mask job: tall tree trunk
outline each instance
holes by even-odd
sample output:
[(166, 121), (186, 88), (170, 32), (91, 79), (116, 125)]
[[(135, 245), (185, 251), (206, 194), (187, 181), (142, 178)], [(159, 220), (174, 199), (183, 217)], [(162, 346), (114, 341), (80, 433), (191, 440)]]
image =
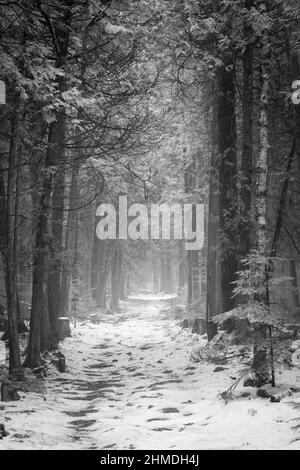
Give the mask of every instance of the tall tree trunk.
[(48, 220), (52, 188), (51, 153), (48, 148), (45, 163), (45, 175), (42, 187), (38, 214), (38, 221), (34, 251), (33, 262), (32, 289), (32, 299), (31, 310), (30, 331), (28, 349), (25, 365), (32, 368), (40, 366), (41, 338), (41, 319), (46, 300), (47, 286), (47, 278), (48, 252), (49, 248), (48, 243)]
[[(7, 244), (7, 200), (5, 183), (4, 178), (4, 171), (0, 161), (0, 221), (1, 219), (0, 228), (0, 251), (3, 265), (4, 269), (4, 276), (6, 292), (6, 299), (7, 297), (7, 279), (6, 266)], [(7, 309), (7, 304), (6, 307)]]
[(113, 249), (111, 267), (111, 295), (110, 310), (113, 312), (118, 312), (120, 308), (119, 304), (120, 296), (120, 286), (121, 266), (122, 260), (121, 247), (118, 241), (116, 239), (113, 243)]
[[(259, 150), (256, 165), (256, 173), (257, 175), (256, 184), (256, 249), (261, 256), (266, 256), (267, 240), (266, 224), (267, 222), (267, 202), (266, 198), (267, 194), (268, 155), (269, 141), (269, 101), (270, 73), (269, 68), (264, 64), (269, 58), (265, 56), (268, 52), (268, 45), (264, 44), (269, 40), (267, 36), (263, 44), (264, 54), (262, 58), (261, 75), (261, 89), (259, 117), (259, 126), (260, 130), (259, 137)], [(266, 303), (267, 297), (267, 293), (265, 292), (260, 300)]]
[(218, 90), (218, 110), (217, 114), (218, 124), (218, 152), (220, 157), (219, 168), (219, 195), (220, 227), (223, 238), (221, 262), (222, 284), (222, 294), (223, 312), (227, 312), (234, 307), (233, 292), (233, 283), (236, 279), (237, 265), (237, 255), (236, 251), (237, 239), (237, 169), (236, 146), (236, 124), (235, 101), (234, 65), (232, 59), (224, 61), (226, 63), (217, 70)]
[[(7, 235), (7, 201), (5, 184), (4, 179), (4, 173), (2, 168), (0, 164), (0, 218), (1, 222), (0, 227), (0, 254), (4, 270), (4, 277), (6, 300), (8, 295), (7, 274), (6, 270), (7, 258), (7, 244), (8, 240)], [(16, 293), (17, 313), (17, 317), (20, 318), (20, 305), (17, 286), (16, 284)], [(15, 254), (17, 261), (18, 257), (18, 251)], [(7, 306), (7, 299), (6, 301), (6, 308)], [(16, 225), (15, 227), (15, 233), (16, 231)]]
[(96, 305), (98, 301), (97, 296), (99, 285), (100, 262), (100, 258), (99, 254), (100, 248), (100, 241), (96, 233), (96, 231), (97, 221), (95, 221), (94, 233), (93, 238), (92, 256), (91, 275), (91, 281), (92, 297), (96, 303)]
[(160, 292), (161, 288), (160, 287), (160, 283), (161, 277), (160, 270), (161, 268), (160, 261), (156, 247), (152, 249), (152, 278), (153, 292), (156, 293)]
[(184, 245), (184, 242), (179, 242), (178, 249), (178, 259), (179, 257), (178, 264), (178, 288), (179, 292), (183, 291), (185, 287), (186, 279), (186, 253)]
[(65, 248), (66, 260), (62, 267), (61, 291), (59, 312), (64, 316), (68, 311), (70, 306), (69, 305), (72, 271), (72, 267), (74, 263), (75, 226), (76, 224), (76, 208), (78, 197), (78, 187), (79, 163), (76, 159), (73, 164), (71, 180), (70, 184), (69, 205), (68, 203), (69, 210), (67, 219), (67, 223), (65, 239)]
[[(296, 140), (296, 153), (298, 173), (300, 176), (300, 104), (296, 104), (294, 108), (295, 116), (295, 128), (294, 133)], [(300, 52), (297, 50), (292, 52), (290, 59), (290, 62), (292, 79), (296, 81), (300, 80)]]
[(201, 277), (199, 259), (199, 250), (189, 250), (187, 253), (187, 259), (188, 281), (188, 292), (187, 301), (188, 305), (192, 306), (195, 308), (200, 304), (201, 298), (201, 284), (202, 286)]
[(7, 282), (7, 300), (8, 322), (9, 350), (9, 365), (10, 371), (21, 367), (20, 352), (19, 348), (18, 333), (17, 308), (17, 266), (15, 236), (15, 211), (16, 171), (16, 164), (18, 148), (19, 128), (20, 111), (19, 104), (19, 97), (13, 113), (8, 167), (7, 192), (7, 218), (6, 222), (7, 236), (6, 270)]
[(62, 261), (63, 239), (64, 205), (65, 191), (64, 193), (65, 175), (64, 161), (65, 157), (65, 113), (64, 110), (57, 114), (57, 120), (53, 128), (52, 139), (49, 143), (52, 148), (53, 153), (52, 160), (57, 167), (53, 182), (52, 211), (52, 215), (51, 219), (52, 223), (51, 232), (51, 250), (53, 254), (51, 260), (49, 267), (48, 284), (48, 299), (49, 317), (53, 340), (55, 346), (58, 339), (58, 319), (60, 315), (59, 308), (61, 304)]
[(221, 278), (221, 269), (219, 251), (220, 253), (219, 242), (219, 187), (218, 164), (218, 150), (217, 141), (218, 137), (217, 124), (217, 105), (215, 97), (213, 103), (213, 110), (211, 134), (211, 145), (212, 149), (211, 154), (210, 177), (209, 190), (208, 228), (207, 243), (207, 293), (206, 316), (208, 340), (211, 340), (217, 332), (217, 327), (212, 321), (213, 316), (222, 313), (222, 301)]
[[(256, 165), (256, 249), (259, 256), (266, 257), (267, 243), (267, 187), (268, 165), (269, 133), (269, 104), (270, 82), (270, 41), (269, 32), (266, 27), (261, 38), (261, 92), (259, 106), (259, 148)], [(255, 337), (254, 354), (252, 366), (255, 373), (257, 385), (261, 385), (269, 381), (270, 376), (267, 361), (267, 351), (265, 339), (267, 335), (267, 331), (265, 326), (257, 326), (255, 329)], [(256, 301), (265, 304), (269, 310), (269, 281), (268, 266), (265, 266), (265, 272), (261, 273), (265, 286), (256, 297)], [(267, 11), (267, 5), (264, 1), (261, 6), (263, 11)]]
[(124, 259), (123, 259), (121, 272), (120, 281), (120, 300), (125, 301), (126, 299), (126, 269), (124, 261)]
[[(55, 164), (59, 167), (62, 163), (60, 160), (61, 152), (64, 147), (64, 128), (59, 127), (64, 124), (65, 110), (56, 110), (56, 120), (50, 124), (48, 137), (48, 141), (38, 214), (38, 224), (37, 229), (33, 263), (32, 300), (30, 328), (28, 351), (25, 363), (28, 367), (37, 367), (40, 363), (41, 341), (41, 322), (43, 309), (46, 301), (47, 288), (46, 284), (48, 281), (46, 273), (48, 269), (49, 259), (49, 244), (48, 221), (50, 210), (51, 197), (53, 186), (53, 171)], [(64, 0), (61, 10), (61, 16), (57, 22), (54, 22), (54, 48), (57, 54), (56, 63), (56, 67), (62, 68), (65, 64), (68, 51), (69, 41), (69, 27), (72, 16), (72, 12), (73, 0)], [(55, 347), (57, 343), (57, 311), (53, 308), (49, 313), (50, 324), (52, 329), (52, 346)], [(57, 82), (58, 88), (61, 93), (64, 89), (64, 77), (58, 77)], [(50, 291), (48, 295), (51, 299), (52, 294), (50, 285)], [(59, 296), (60, 289), (56, 294)]]
[(109, 273), (110, 264), (111, 260), (111, 240), (101, 240), (98, 246), (99, 247), (98, 251), (99, 267), (98, 280), (98, 284), (96, 287), (96, 297), (95, 295), (97, 305), (101, 308), (106, 309), (106, 291)]
[[(298, 175), (300, 175), (300, 104), (295, 105), (295, 132), (294, 130), (296, 149), (295, 147), (297, 165), (298, 171)], [(291, 72), (293, 80), (300, 80), (300, 52), (297, 50), (295, 50), (290, 58)], [(299, 295), (297, 287), (297, 276), (295, 262), (291, 260), (291, 274), (294, 280), (293, 283), (295, 291), (295, 303), (299, 308)]]
[[(187, 300), (187, 304), (190, 306), (199, 304), (201, 295), (201, 287), (200, 264), (199, 265), (200, 254), (200, 250), (188, 250), (186, 254), (187, 282), (188, 287)], [(185, 177), (184, 186), (186, 194), (191, 194), (199, 189), (200, 185), (199, 186), (200, 173), (201, 169), (199, 165), (200, 161), (200, 157), (194, 154), (192, 163), (187, 168), (185, 172)], [(196, 229), (196, 217), (195, 206), (193, 206), (192, 213), (192, 227), (195, 232)]]
[(164, 247), (161, 256), (161, 281), (160, 279), (161, 291), (164, 292), (168, 293), (172, 292), (173, 286), (172, 268), (171, 265), (171, 256), (168, 247)]
[[(60, 266), (58, 258), (58, 271), (59, 277), (54, 274), (50, 277), (49, 282), (52, 287), (49, 300), (49, 307), (52, 311), (52, 315), (57, 322), (57, 314), (65, 315), (69, 308), (69, 304), (72, 274), (72, 265), (77, 262), (77, 255), (75, 252), (75, 237), (78, 243), (78, 235), (75, 226), (78, 228), (78, 217), (76, 208), (78, 199), (78, 181), (82, 158), (81, 152), (82, 138), (80, 129), (77, 125), (75, 129), (74, 148), (74, 160), (72, 166), (72, 171), (70, 187), (66, 233), (64, 250), (67, 252), (67, 261)], [(53, 226), (56, 244), (59, 250), (63, 248), (63, 226), (64, 218), (63, 214), (64, 204), (64, 194), (63, 185), (65, 177), (65, 170), (62, 165), (57, 175), (57, 191), (56, 195), (57, 201), (53, 197)], [(80, 78), (83, 82), (86, 70), (88, 53), (87, 46), (88, 28), (86, 28), (83, 36), (82, 45), (82, 55), (80, 67)], [(63, 157), (65, 153), (64, 142), (66, 131), (66, 117), (64, 112), (61, 116), (63, 128), (63, 132), (61, 136), (61, 151)], [(86, 2), (84, 14), (82, 16), (82, 22), (89, 20), (89, 11), (90, 1)], [(58, 285), (60, 280), (60, 285), (59, 306), (55, 298), (55, 289)], [(68, 47), (69, 37), (66, 33), (64, 40), (65, 55)], [(82, 113), (79, 108), (77, 118), (80, 122), (82, 118)], [(68, 0), (67, 5), (72, 6), (74, 0)], [(70, 23), (70, 15), (67, 14), (67, 22)], [(77, 266), (74, 271), (77, 272)]]
[[(253, 157), (253, 101), (254, 97), (253, 90), (253, 45), (249, 42), (246, 47), (243, 57), (243, 95), (242, 102), (243, 130), (241, 173), (241, 220), (240, 243), (240, 255), (243, 259), (249, 254), (251, 246), (251, 207), (252, 185)], [(245, 40), (250, 41), (253, 31), (247, 24), (244, 27)], [(253, 6), (253, 0), (247, 0), (245, 5), (248, 10)]]
[(80, 283), (79, 266), (79, 212), (77, 211), (75, 212), (74, 243), (74, 260), (72, 270), (71, 285), (70, 289), (71, 293), (72, 312), (75, 319), (75, 327), (77, 322), (77, 316), (79, 300)]
[(41, 324), (40, 333), (41, 337), (40, 340), (40, 348), (41, 352), (43, 352), (48, 351), (51, 347), (52, 349), (52, 338), (50, 333), (49, 316), (47, 297), (47, 273), (44, 271), (43, 275), (45, 276), (44, 283), (45, 288), (46, 292), (43, 299), (43, 302), (41, 314)]

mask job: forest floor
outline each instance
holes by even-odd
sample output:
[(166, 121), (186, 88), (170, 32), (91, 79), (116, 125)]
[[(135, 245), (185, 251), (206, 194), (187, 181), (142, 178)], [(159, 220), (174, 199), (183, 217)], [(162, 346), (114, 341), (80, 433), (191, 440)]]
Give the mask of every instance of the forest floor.
[(53, 367), (45, 381), (38, 379), (39, 387), (22, 394), (19, 402), (0, 403), (0, 422), (4, 423), (9, 435), (0, 441), (0, 449), (204, 449), (300, 449), (300, 393), (276, 403), (256, 397), (256, 390), (240, 385), (236, 391), (234, 400), (227, 404), (217, 395), (232, 384), (242, 366), (236, 362), (226, 366), (225, 370), (214, 372), (216, 365), (204, 363), (192, 363), (190, 357), (193, 347), (204, 339), (184, 329), (162, 308), (171, 302), (167, 296), (160, 297), (141, 295), (124, 302), (120, 313), (102, 316), (100, 323), (79, 322), (71, 337), (64, 341), (62, 348), (67, 360), (67, 372), (61, 374)]

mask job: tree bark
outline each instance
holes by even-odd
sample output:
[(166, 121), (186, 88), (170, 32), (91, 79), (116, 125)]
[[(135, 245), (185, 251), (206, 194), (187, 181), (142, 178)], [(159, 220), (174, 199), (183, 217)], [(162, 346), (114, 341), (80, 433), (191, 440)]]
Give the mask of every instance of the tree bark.
[(221, 262), (222, 284), (222, 294), (223, 312), (227, 312), (234, 307), (233, 290), (233, 283), (236, 279), (237, 263), (237, 255), (236, 251), (237, 239), (237, 169), (236, 146), (236, 124), (235, 101), (234, 65), (231, 57), (228, 59), (224, 60), (224, 65), (219, 68), (217, 72), (218, 90), (217, 116), (218, 122), (218, 151), (220, 159), (219, 166), (219, 199), (220, 225), (221, 233), (223, 238)]
[(48, 284), (48, 298), (49, 318), (54, 347), (58, 339), (58, 319), (60, 315), (59, 308), (61, 300), (62, 255), (63, 243), (64, 200), (64, 190), (65, 172), (64, 165), (65, 153), (64, 149), (65, 143), (65, 114), (64, 110), (56, 114), (56, 121), (51, 127), (51, 132), (49, 136), (49, 151), (52, 153), (50, 157), (52, 164), (56, 166), (56, 171), (53, 180), (52, 188), (53, 192), (52, 199), (52, 223), (50, 239), (52, 256), (49, 267)]
[(19, 127), (20, 111), (19, 98), (17, 98), (18, 102), (13, 112), (8, 167), (7, 192), (7, 218), (6, 222), (7, 236), (6, 270), (7, 282), (7, 300), (8, 322), (9, 350), (9, 370), (21, 368), (21, 363), (18, 336), (17, 309), (17, 277), (17, 266), (15, 238), (15, 202), (16, 180), (16, 162), (18, 149)]
[[(41, 333), (40, 346), (41, 352), (43, 352), (47, 351), (52, 348), (52, 338), (50, 333), (49, 316), (48, 308), (47, 295), (47, 285), (46, 278), (44, 282), (44, 283), (46, 291), (45, 295), (43, 299), (43, 304), (41, 314), (41, 324), (40, 335)], [(45, 277), (47, 276), (46, 272), (45, 274), (44, 272)]]
[(113, 312), (118, 312), (120, 308), (119, 302), (120, 298), (120, 287), (121, 265), (122, 261), (121, 248), (120, 243), (116, 240), (112, 242), (113, 248), (111, 266), (111, 295), (110, 310)]
[(217, 107), (216, 98), (213, 101), (213, 111), (211, 131), (211, 146), (212, 148), (211, 155), (209, 193), (208, 226), (207, 245), (207, 293), (206, 316), (208, 339), (211, 340), (217, 332), (217, 326), (212, 322), (213, 316), (222, 313), (221, 267), (220, 263), (219, 230), (219, 224), (220, 220), (219, 213), (219, 186), (218, 163), (218, 154), (217, 141), (218, 137), (217, 124)]
[(95, 222), (94, 232), (93, 239), (92, 255), (91, 276), (91, 281), (92, 297), (96, 303), (96, 305), (98, 301), (97, 296), (99, 285), (100, 260), (99, 252), (100, 250), (100, 241), (96, 233), (96, 230), (97, 222)]
[[(253, 90), (253, 45), (248, 42), (243, 57), (243, 98), (242, 102), (243, 114), (243, 130), (241, 173), (241, 220), (240, 243), (240, 254), (241, 258), (245, 258), (249, 254), (251, 247), (251, 213), (253, 156), (253, 101), (254, 97)], [(244, 27), (244, 34), (247, 41), (250, 41), (253, 31), (251, 27), (246, 24)], [(253, 0), (246, 1), (246, 8), (249, 9), (253, 6)]]
[(156, 293), (160, 292), (161, 288), (160, 289), (161, 273), (161, 264), (160, 260), (158, 256), (158, 253), (156, 248), (152, 248), (152, 278), (153, 292)]
[[(111, 240), (101, 240), (99, 244), (98, 259), (99, 257), (99, 264), (98, 283), (96, 287), (96, 295), (95, 297), (97, 305), (101, 308), (106, 309), (106, 294), (110, 263), (111, 261)], [(119, 297), (121, 297), (121, 284), (120, 287), (120, 293)]]
[[(0, 227), (0, 249), (4, 271), (4, 276), (6, 292), (6, 299), (7, 297), (7, 291), (8, 293), (7, 284), (6, 262), (7, 248), (7, 203), (6, 190), (4, 178), (4, 171), (0, 162), (0, 218), (1, 222)], [(6, 306), (7, 309), (7, 303)]]
[(173, 286), (173, 278), (171, 262), (171, 256), (168, 247), (163, 247), (163, 250), (161, 256), (161, 277), (160, 281), (161, 291), (167, 293), (168, 293), (172, 292)]
[(186, 253), (184, 245), (184, 242), (179, 242), (178, 251), (178, 256), (179, 260), (178, 261), (178, 288), (179, 292), (183, 291), (185, 287), (186, 279)]
[[(267, 248), (267, 192), (268, 160), (269, 138), (269, 104), (270, 82), (270, 68), (269, 64), (270, 46), (269, 30), (264, 29), (261, 39), (261, 90), (259, 106), (259, 149), (257, 157), (256, 168), (256, 249), (259, 256), (265, 257)], [(267, 331), (265, 326), (257, 325), (255, 328), (255, 335), (254, 354), (252, 366), (255, 373), (255, 378), (258, 385), (269, 382), (270, 376), (267, 361), (267, 354), (266, 341)], [(269, 282), (268, 265), (266, 265), (264, 273), (261, 273), (265, 288), (256, 296), (256, 300), (264, 304), (269, 308)], [(260, 6), (267, 12), (267, 4)]]
[(71, 181), (70, 185), (69, 204), (68, 203), (69, 210), (67, 219), (67, 223), (65, 239), (65, 261), (62, 267), (61, 287), (60, 304), (59, 311), (61, 316), (65, 316), (70, 308), (69, 303), (71, 283), (72, 273), (72, 268), (74, 264), (75, 227), (76, 223), (76, 206), (78, 198), (78, 179), (80, 163), (76, 160), (73, 163)]
[(48, 150), (45, 163), (45, 177), (43, 183), (39, 209), (38, 223), (34, 250), (33, 265), (32, 288), (32, 299), (31, 310), (30, 331), (28, 349), (25, 365), (32, 368), (40, 367), (41, 337), (41, 317), (46, 300), (47, 280), (46, 272), (48, 261), (48, 220), (51, 197), (52, 185), (52, 178), (50, 153)]

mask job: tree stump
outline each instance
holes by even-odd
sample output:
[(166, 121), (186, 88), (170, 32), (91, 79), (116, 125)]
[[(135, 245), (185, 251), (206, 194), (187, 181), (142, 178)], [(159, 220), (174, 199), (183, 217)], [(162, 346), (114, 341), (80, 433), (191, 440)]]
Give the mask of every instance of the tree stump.
[(5, 381), (1, 383), (1, 401), (5, 402), (12, 401), (18, 401), (20, 398), (17, 387), (13, 386), (10, 382), (6, 381)]
[(217, 324), (212, 321), (207, 321), (206, 326), (207, 336), (208, 334), (208, 340), (210, 341), (217, 335), (218, 331)]
[(6, 381), (1, 383), (1, 401), (5, 402), (9, 401), (9, 382)]
[(192, 333), (195, 333), (201, 335), (205, 333), (206, 331), (206, 324), (205, 320), (200, 318), (196, 318), (194, 322), (193, 329), (192, 328)]
[(14, 380), (18, 382), (21, 382), (25, 380), (25, 373), (23, 369), (12, 369), (10, 376), (11, 375), (13, 379)]
[(58, 336), (60, 340), (62, 340), (67, 337), (71, 336), (70, 321), (71, 320), (67, 317), (60, 317), (58, 320)]
[(20, 400), (20, 395), (19, 397), (18, 389), (15, 387), (10, 387), (9, 390), (9, 397), (10, 401), (16, 401)]
[(66, 365), (65, 356), (61, 356), (60, 358), (59, 356), (58, 363), (58, 371), (62, 373), (64, 373), (66, 369)]

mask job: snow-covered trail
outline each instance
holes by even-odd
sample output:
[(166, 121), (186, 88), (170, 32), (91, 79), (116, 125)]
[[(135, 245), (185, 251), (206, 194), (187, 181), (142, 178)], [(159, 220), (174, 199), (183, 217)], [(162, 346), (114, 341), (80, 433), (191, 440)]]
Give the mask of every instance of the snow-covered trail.
[(198, 338), (180, 327), (167, 313), (162, 313), (161, 309), (171, 301), (168, 297), (143, 296), (133, 298), (123, 306), (121, 314), (105, 316), (99, 324), (85, 323), (73, 330), (73, 336), (64, 341), (63, 350), (66, 355), (68, 369), (66, 373), (60, 374), (53, 370), (40, 391), (26, 394), (20, 402), (1, 404), (0, 419), (11, 434), (0, 442), (0, 449), (223, 449), (300, 448), (300, 398), (293, 397), (276, 404), (255, 397), (254, 392), (248, 397), (241, 396), (250, 389), (240, 388), (234, 401), (226, 405), (217, 396), (219, 391), (224, 391), (232, 382), (237, 373), (237, 366), (230, 366), (223, 372), (214, 372), (215, 366), (207, 364), (191, 364), (190, 359), (191, 348)]

